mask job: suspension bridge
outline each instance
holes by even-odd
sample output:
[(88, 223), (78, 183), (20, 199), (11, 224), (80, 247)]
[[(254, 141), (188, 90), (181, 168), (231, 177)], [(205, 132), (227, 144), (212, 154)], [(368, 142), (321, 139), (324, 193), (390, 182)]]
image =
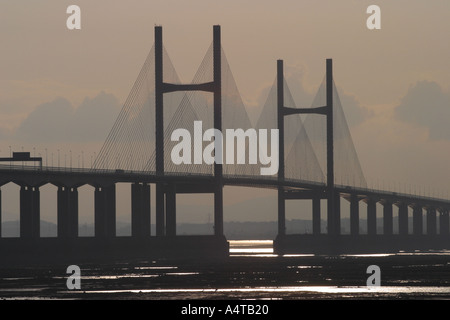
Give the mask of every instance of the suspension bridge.
[[(228, 185), (275, 189), (278, 193), (278, 235), (274, 241), (274, 252), (281, 254), (296, 252), (337, 252), (360, 251), (365, 252), (425, 249), (445, 249), (450, 247), (449, 219), (450, 200), (368, 188), (351, 136), (333, 78), (332, 59), (326, 59), (325, 76), (311, 106), (296, 106), (284, 74), (283, 60), (277, 60), (276, 76), (258, 120), (252, 123), (237, 87), (221, 44), (221, 26), (213, 26), (213, 40), (190, 84), (181, 82), (163, 44), (162, 27), (155, 26), (154, 43), (119, 115), (91, 168), (68, 168), (42, 166), (42, 159), (34, 158), (23, 152), (0, 160), (10, 162), (0, 166), (0, 186), (12, 182), (20, 186), (20, 238), (0, 238), (0, 251), (3, 256), (19, 253), (30, 256), (50, 255), (56, 257), (70, 254), (94, 257), (100, 255), (125, 256), (133, 254), (213, 255), (228, 256), (228, 244), (224, 235), (223, 188)], [(231, 151), (235, 161), (223, 163), (210, 163), (200, 162), (175, 164), (171, 158), (171, 151), (177, 143), (170, 138), (174, 130), (181, 128), (194, 135), (196, 121), (202, 121), (204, 128), (213, 128), (223, 132), (228, 129), (277, 129), (279, 134), (278, 149), (278, 173), (271, 175), (260, 175), (263, 164), (239, 160), (239, 150)], [(214, 228), (210, 236), (177, 236), (176, 224), (177, 220), (176, 194), (212, 193), (214, 201)], [(50, 183), (57, 187), (57, 237), (52, 239), (40, 238), (40, 187)], [(303, 199), (312, 201), (312, 234), (286, 234), (286, 200)], [(94, 186), (95, 237), (78, 237), (78, 188), (84, 185)], [(116, 183), (131, 183), (131, 237), (116, 237)], [(341, 235), (341, 200), (350, 202), (350, 235)], [(155, 234), (151, 234), (150, 185), (155, 185)], [(360, 234), (360, 201), (367, 204), (367, 234)], [(377, 203), (383, 206), (383, 233), (377, 231)], [(326, 202), (326, 233), (322, 232), (321, 205)], [(12, 161), (41, 161), (39, 166), (12, 165)], [(394, 207), (398, 207), (398, 233), (394, 233)], [(412, 230), (409, 230), (409, 213), (412, 209)], [(251, 147), (247, 139), (245, 144), (247, 153)], [(426, 230), (424, 230), (424, 209), (426, 217)], [(202, 141), (201, 150), (208, 142)], [(276, 152), (269, 147), (267, 153)], [(191, 154), (196, 153), (192, 144)], [(224, 146), (227, 138), (224, 134)]]

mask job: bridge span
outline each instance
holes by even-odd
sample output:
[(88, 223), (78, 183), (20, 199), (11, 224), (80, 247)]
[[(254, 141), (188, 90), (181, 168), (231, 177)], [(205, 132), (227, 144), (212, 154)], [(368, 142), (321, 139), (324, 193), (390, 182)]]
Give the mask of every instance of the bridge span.
[[(0, 238), (0, 249), (6, 257), (14, 252), (14, 248), (20, 252), (28, 252), (29, 256), (46, 255), (49, 250), (63, 257), (67, 251), (85, 258), (97, 256), (100, 250), (125, 259), (133, 254), (144, 254), (138, 249), (130, 250), (130, 246), (145, 249), (148, 255), (164, 255), (170, 252), (175, 256), (188, 252), (193, 256), (197, 254), (185, 250), (188, 242), (193, 250), (208, 244), (206, 251), (210, 249), (217, 254), (218, 247), (223, 250), (219, 255), (224, 255), (228, 247), (222, 231), (210, 236), (179, 236), (176, 232), (176, 194), (189, 193), (209, 193), (215, 182), (214, 175), (189, 175), (169, 174), (159, 176), (155, 173), (120, 170), (109, 170), (68, 168), (8, 166), (0, 166), (0, 188), (11, 182), (20, 186), (20, 238)], [(448, 248), (450, 243), (449, 222), (450, 201), (436, 198), (346, 186), (335, 185), (335, 217), (328, 217), (327, 226), (337, 224), (336, 234), (321, 232), (321, 200), (328, 198), (326, 185), (312, 181), (289, 180), (281, 181), (273, 177), (223, 176), (223, 186), (242, 186), (260, 188), (283, 189), (284, 200), (301, 199), (310, 200), (312, 204), (311, 220), (313, 228), (311, 234), (286, 234), (282, 220), (278, 221), (279, 229), (274, 245), (275, 253), (311, 252), (315, 253), (346, 252), (369, 252)], [(57, 238), (40, 238), (40, 188), (47, 184), (57, 186)], [(84, 185), (95, 187), (94, 206), (95, 236), (90, 238), (79, 237), (78, 232), (78, 189)], [(131, 183), (131, 237), (116, 237), (116, 187), (117, 183)], [(163, 184), (166, 204), (163, 233), (151, 234), (151, 218), (150, 187), (158, 183)], [(341, 234), (340, 222), (341, 218), (340, 201), (347, 201), (350, 205), (350, 234)], [(367, 203), (367, 234), (360, 234), (360, 201)], [(383, 233), (377, 233), (377, 203), (382, 205)], [(393, 206), (398, 207), (398, 234), (394, 234)], [(408, 230), (408, 208), (413, 210), (413, 230)], [(426, 218), (426, 233), (423, 227), (424, 209)]]
[[(20, 238), (0, 238), (0, 254), (7, 262), (9, 257), (25, 257), (76, 258), (149, 256), (200, 257), (211, 256), (228, 257), (228, 243), (223, 233), (223, 186), (242, 186), (276, 189), (278, 194), (277, 218), (278, 222), (278, 235), (274, 242), (274, 252), (281, 254), (297, 252), (329, 253), (352, 252), (379, 252), (422, 249), (450, 249), (449, 218), (450, 200), (368, 188), (345, 118), (333, 78), (332, 60), (327, 58), (325, 78), (311, 107), (301, 108), (296, 106), (284, 77), (283, 60), (278, 60), (276, 66), (276, 78), (256, 125), (251, 123), (238, 91), (221, 45), (220, 26), (213, 26), (213, 42), (192, 82), (188, 84), (181, 83), (163, 46), (161, 26), (155, 28), (155, 42), (118, 118), (91, 168), (87, 169), (41, 166), (31, 166), (6, 164), (0, 165), (0, 187), (12, 182), (20, 186)], [(277, 129), (278, 133), (278, 174), (266, 176), (259, 174), (260, 164), (214, 164), (177, 165), (170, 159), (171, 135), (176, 128), (183, 128), (193, 134), (194, 121), (201, 121), (220, 131), (233, 128)], [(210, 193), (214, 198), (214, 230), (211, 236), (177, 236), (176, 194)], [(50, 183), (57, 187), (57, 237), (53, 239), (40, 238), (40, 187)], [(286, 202), (295, 199), (311, 200), (312, 233), (305, 235), (286, 234)], [(94, 188), (94, 211), (95, 237), (83, 238), (78, 236), (79, 198), (77, 189), (87, 184)], [(116, 237), (116, 187), (117, 183), (131, 183), (131, 237)], [(341, 201), (349, 202), (350, 234), (341, 234)], [(367, 234), (359, 234), (361, 201), (367, 204)], [(151, 234), (150, 186), (155, 189), (155, 234)], [(383, 233), (377, 231), (377, 204), (382, 205)], [(321, 206), (326, 203), (326, 232), (322, 233)], [(398, 207), (398, 234), (394, 234), (394, 207)], [(338, 184), (338, 177), (344, 177), (353, 182), (346, 185)], [(409, 230), (408, 210), (412, 210), (412, 230)], [(426, 210), (426, 233), (422, 226)], [(251, 146), (246, 142), (246, 152)], [(315, 135), (318, 127), (321, 134)]]

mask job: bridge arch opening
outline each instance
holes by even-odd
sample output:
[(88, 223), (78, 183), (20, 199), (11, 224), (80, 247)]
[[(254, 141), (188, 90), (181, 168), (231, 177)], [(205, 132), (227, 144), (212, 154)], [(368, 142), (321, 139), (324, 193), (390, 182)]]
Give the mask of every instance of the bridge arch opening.
[(312, 200), (308, 199), (297, 199), (293, 200), (286, 201), (286, 234), (313, 234), (312, 217)]
[(2, 200), (1, 203), (1, 237), (7, 238), (14, 237), (20, 237), (20, 186), (14, 182), (10, 182), (0, 187)]
[(176, 235), (214, 235), (214, 194), (206, 193), (198, 193), (196, 194), (176, 194), (176, 215), (177, 213), (176, 222)]
[(228, 240), (274, 240), (278, 232), (278, 223), (277, 190), (264, 188), (241, 186), (226, 186), (224, 189), (224, 234)]
[(340, 231), (342, 235), (346, 235), (350, 234), (350, 201), (347, 201), (343, 198), (341, 198), (340, 205), (340, 211), (341, 215), (340, 216), (341, 220), (340, 227), (341, 225)]
[(94, 224), (95, 220), (94, 211), (94, 193), (95, 189), (93, 186), (86, 184), (78, 187), (79, 211), (79, 215), (78, 222), (79, 220), (78, 229), (78, 233), (79, 237), (93, 237), (95, 234), (95, 229)]
[(394, 205), (392, 205), (393, 224), (392, 228), (393, 230), (393, 234), (398, 235), (399, 233), (399, 210), (398, 206)]
[(408, 206), (408, 211), (407, 209), (408, 215), (408, 234), (411, 235), (413, 234), (413, 207), (409, 205)]
[(57, 237), (57, 195), (58, 187), (50, 183), (47, 183), (39, 188), (40, 200), (40, 237)]
[(132, 183), (116, 183), (116, 234), (118, 237), (125, 236), (131, 236), (131, 187)]

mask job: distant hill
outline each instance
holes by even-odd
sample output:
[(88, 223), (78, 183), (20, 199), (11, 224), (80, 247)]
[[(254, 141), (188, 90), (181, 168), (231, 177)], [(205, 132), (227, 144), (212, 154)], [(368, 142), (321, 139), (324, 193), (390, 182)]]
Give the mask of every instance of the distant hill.
[[(224, 232), (228, 240), (249, 239), (275, 239), (278, 229), (276, 221), (267, 221), (257, 222), (248, 221), (244, 222), (232, 221), (224, 221)], [(177, 234), (182, 235), (206, 235), (214, 232), (212, 223), (179, 223), (177, 226)], [(287, 234), (298, 233), (312, 233), (312, 224), (311, 220), (293, 219), (291, 220), (286, 220)], [(2, 237), (15, 237), (19, 236), (20, 227), (19, 226), (19, 221), (6, 221), (2, 223)], [(56, 224), (49, 222), (41, 221), (41, 237), (55, 237), (57, 234), (57, 228)], [(131, 235), (131, 227), (130, 223), (117, 221), (117, 236), (127, 236)], [(94, 236), (94, 224), (81, 224), (79, 228), (79, 236)], [(341, 228), (343, 234), (349, 233), (350, 227), (349, 219), (345, 218), (341, 220)], [(366, 220), (360, 220), (360, 234), (366, 233)], [(382, 233), (382, 220), (380, 217), (377, 221), (377, 233)], [(321, 221), (322, 233), (326, 233), (326, 221)], [(397, 233), (396, 222), (396, 217), (394, 217), (394, 233)], [(155, 234), (155, 225), (151, 225), (152, 234)], [(412, 218), (410, 218), (410, 230), (412, 230)]]

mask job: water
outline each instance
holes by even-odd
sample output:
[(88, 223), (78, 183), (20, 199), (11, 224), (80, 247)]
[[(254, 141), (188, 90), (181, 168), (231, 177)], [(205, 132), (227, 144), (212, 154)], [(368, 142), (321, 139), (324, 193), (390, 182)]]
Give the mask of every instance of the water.
[[(0, 299), (146, 299), (150, 300), (195, 299), (381, 299), (450, 299), (450, 251), (426, 252), (402, 252), (394, 254), (377, 254), (324, 256), (309, 254), (300, 254), (279, 256), (274, 254), (271, 241), (230, 241), (230, 255), (229, 259), (204, 261), (148, 260), (124, 261), (111, 264), (81, 264), (81, 290), (68, 290), (66, 284), (67, 277), (65, 265), (55, 266), (26, 267), (10, 269), (0, 269)], [(366, 272), (369, 265), (378, 265), (381, 271), (381, 285), (377, 287), (366, 287), (366, 280), (371, 275)]]

